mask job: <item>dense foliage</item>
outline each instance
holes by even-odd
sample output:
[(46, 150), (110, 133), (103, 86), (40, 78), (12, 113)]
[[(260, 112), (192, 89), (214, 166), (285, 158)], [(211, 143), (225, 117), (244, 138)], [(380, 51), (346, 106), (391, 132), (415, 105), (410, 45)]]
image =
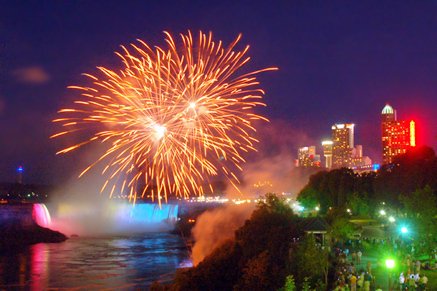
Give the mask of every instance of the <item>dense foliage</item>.
[(433, 195), (437, 195), (437, 158), (433, 149), (428, 147), (420, 147), (406, 153), (396, 158), (392, 164), (384, 165), (377, 173), (371, 172), (372, 173), (355, 174), (352, 170), (344, 168), (320, 172), (310, 177), (309, 183), (302, 189), (298, 196), (299, 202), (304, 206), (311, 209), (317, 205), (320, 205), (320, 213), (328, 213), (329, 207), (338, 208), (350, 208), (355, 215), (360, 215), (367, 216), (374, 205), (384, 202), (394, 207), (402, 207), (401, 195), (410, 195), (418, 189), (422, 189), (428, 186)]

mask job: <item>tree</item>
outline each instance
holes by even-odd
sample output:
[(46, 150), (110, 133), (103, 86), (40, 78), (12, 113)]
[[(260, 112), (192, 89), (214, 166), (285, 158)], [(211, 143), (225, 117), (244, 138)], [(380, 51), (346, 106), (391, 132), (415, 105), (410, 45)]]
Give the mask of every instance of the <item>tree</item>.
[(368, 216), (370, 211), (369, 202), (368, 196), (364, 193), (360, 195), (359, 193), (355, 192), (348, 199), (347, 204), (351, 210), (354, 215), (364, 216)]
[(349, 222), (346, 218), (336, 216), (338, 217), (333, 218), (330, 227), (330, 235), (334, 238), (338, 240), (344, 240), (349, 238), (354, 232), (354, 228), (353, 224)]
[(300, 204), (301, 205), (307, 209), (313, 209), (320, 204), (320, 196), (318, 192), (313, 188), (311, 187), (305, 187), (299, 194), (297, 199)]
[(328, 270), (329, 265), (328, 256), (328, 252), (317, 246), (313, 235), (307, 235), (296, 245), (291, 259), (293, 266), (293, 273), (296, 275), (297, 281), (303, 284), (305, 282), (305, 278), (310, 278), (310, 281), (314, 283), (321, 279), (327, 284)]
[(268, 290), (271, 285), (269, 273), (270, 268), (269, 263), (269, 259), (268, 252), (264, 251), (257, 256), (249, 260), (243, 270), (242, 278), (239, 284), (233, 290), (250, 290), (254, 291), (259, 290)]
[(358, 178), (351, 169), (342, 168), (329, 171), (329, 172), (324, 171), (316, 173), (315, 175), (311, 176), (309, 182), (298, 195), (298, 201), (310, 207), (314, 207), (315, 205), (320, 204), (320, 213), (326, 213), (330, 206), (338, 207), (342, 207), (346, 204), (348, 197), (354, 193)]
[(410, 195), (401, 195), (400, 200), (404, 206), (403, 210), (411, 224), (411, 228), (414, 229), (415, 236), (424, 244), (424, 249), (421, 251), (428, 253), (430, 256), (434, 248), (437, 235), (437, 228), (435, 218), (437, 215), (437, 198), (435, 194), (429, 186), (426, 186), (425, 188), (417, 190)]
[(296, 291), (296, 287), (295, 282), (293, 275), (288, 275), (286, 278), (285, 284), (281, 291)]
[[(268, 286), (267, 290), (275, 290), (281, 287), (288, 273), (288, 256), (290, 245), (290, 241), (293, 236), (297, 236), (298, 231), (296, 222), (297, 218), (289, 206), (284, 200), (272, 194), (267, 194), (265, 202), (261, 202), (253, 213), (251, 217), (241, 228), (236, 231), (236, 242), (240, 247), (242, 251), (242, 256), (240, 260), (240, 265), (247, 266), (249, 260), (258, 257), (257, 260), (268, 259), (265, 265), (268, 270), (266, 274), (268, 277)], [(262, 257), (257, 256), (266, 251)], [(241, 281), (238, 285), (245, 285)]]
[(393, 163), (383, 166), (378, 173), (374, 182), (375, 193), (377, 193), (379, 199), (390, 203), (390, 205), (402, 206), (398, 198), (400, 193), (404, 195), (408, 195), (412, 193), (417, 189), (423, 189), (426, 185), (430, 186), (433, 191), (437, 191), (437, 158), (433, 149), (432, 148), (423, 146), (412, 149), (394, 159)]
[(241, 271), (239, 267), (239, 260), (241, 256), (241, 251), (238, 245), (232, 241), (228, 241), (214, 251), (195, 267), (187, 270), (182, 269), (177, 271), (174, 283), (176, 290), (190, 290), (194, 291), (199, 290), (232, 290), (235, 283), (241, 276)]

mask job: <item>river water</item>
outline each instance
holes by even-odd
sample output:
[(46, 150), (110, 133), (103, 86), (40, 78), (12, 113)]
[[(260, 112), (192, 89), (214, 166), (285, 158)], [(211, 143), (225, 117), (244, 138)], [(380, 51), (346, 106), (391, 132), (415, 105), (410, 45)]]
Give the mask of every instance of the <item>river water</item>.
[(190, 265), (189, 252), (180, 236), (167, 233), (149, 233), (135, 236), (119, 236), (88, 238), (84, 237), (71, 238), (62, 243), (50, 244), (37, 244), (11, 254), (0, 256), (0, 289), (43, 290), (65, 288), (77, 290), (94, 290), (98, 289), (125, 290), (146, 290), (154, 281), (169, 282), (178, 267)]

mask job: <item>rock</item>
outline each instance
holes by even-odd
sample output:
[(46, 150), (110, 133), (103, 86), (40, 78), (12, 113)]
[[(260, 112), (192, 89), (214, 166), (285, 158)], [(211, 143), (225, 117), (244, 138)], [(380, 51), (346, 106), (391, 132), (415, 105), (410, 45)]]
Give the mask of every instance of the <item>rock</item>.
[(56, 243), (65, 241), (67, 238), (65, 235), (57, 231), (54, 231), (47, 228), (42, 227), (36, 224), (32, 224), (27, 226), (23, 226), (19, 224), (7, 224), (0, 226), (0, 233), (2, 234), (0, 237), (0, 252), (8, 252), (14, 249), (25, 247), (25, 246), (38, 243)]

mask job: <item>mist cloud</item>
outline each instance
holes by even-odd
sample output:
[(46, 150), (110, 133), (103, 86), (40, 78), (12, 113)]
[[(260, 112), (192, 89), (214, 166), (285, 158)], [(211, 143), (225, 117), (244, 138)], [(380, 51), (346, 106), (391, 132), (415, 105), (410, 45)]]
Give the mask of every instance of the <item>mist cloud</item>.
[(196, 265), (200, 262), (216, 248), (226, 241), (235, 238), (235, 231), (243, 225), (245, 221), (249, 218), (255, 207), (255, 204), (245, 204), (241, 205), (229, 205), (204, 212), (197, 219), (196, 224), (192, 230), (192, 233), (195, 240), (195, 243), (192, 250), (193, 265)]

